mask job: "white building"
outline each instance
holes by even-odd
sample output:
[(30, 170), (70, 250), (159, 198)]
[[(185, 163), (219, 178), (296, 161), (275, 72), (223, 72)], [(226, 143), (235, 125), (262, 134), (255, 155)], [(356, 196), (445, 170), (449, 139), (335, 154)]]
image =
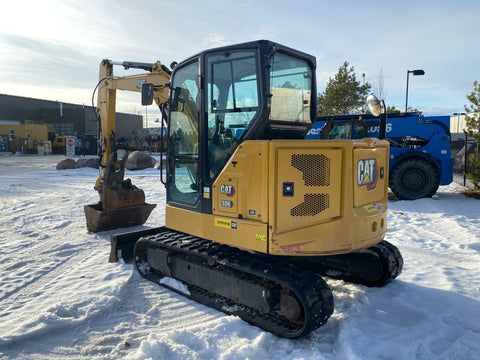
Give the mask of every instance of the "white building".
[(472, 113), (468, 114), (464, 113), (454, 113), (454, 114), (450, 116), (450, 129), (452, 136), (452, 140), (463, 139), (465, 138), (464, 130), (466, 127), (466, 116), (477, 116), (477, 118), (480, 114), (478, 113)]

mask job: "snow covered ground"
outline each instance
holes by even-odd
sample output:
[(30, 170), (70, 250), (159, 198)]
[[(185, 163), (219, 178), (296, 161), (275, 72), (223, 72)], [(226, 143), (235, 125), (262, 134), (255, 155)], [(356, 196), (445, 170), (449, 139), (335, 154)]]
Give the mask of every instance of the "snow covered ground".
[[(108, 262), (110, 234), (121, 230), (91, 234), (86, 231), (83, 205), (98, 202), (98, 194), (92, 189), (99, 172), (91, 168), (57, 171), (55, 166), (64, 156), (0, 156), (0, 359), (251, 359), (479, 359), (480, 349), (480, 201), (458, 194), (464, 188), (457, 184), (441, 187), (435, 198), (412, 201), (390, 201), (387, 240), (399, 247), (405, 259), (404, 270), (398, 279), (384, 288), (368, 288), (327, 279), (334, 293), (336, 310), (328, 322), (305, 339), (294, 341), (276, 337), (233, 317), (196, 303), (141, 277), (131, 264)], [(137, 186), (145, 190), (148, 202), (159, 204), (144, 227), (163, 225), (165, 197), (157, 169), (126, 173)]]

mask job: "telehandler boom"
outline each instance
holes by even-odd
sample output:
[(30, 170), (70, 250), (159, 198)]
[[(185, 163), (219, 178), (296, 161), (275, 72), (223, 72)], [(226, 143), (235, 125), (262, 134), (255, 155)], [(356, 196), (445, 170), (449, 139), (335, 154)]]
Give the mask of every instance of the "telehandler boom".
[[(134, 261), (143, 276), (195, 300), (229, 314), (237, 315), (249, 323), (283, 337), (299, 339), (324, 324), (333, 312), (333, 295), (321, 275), (326, 275), (371, 286), (384, 286), (400, 273), (403, 261), (397, 248), (383, 240), (387, 229), (388, 141), (371, 138), (352, 140), (305, 140), (305, 136), (316, 117), (316, 61), (313, 56), (269, 41), (262, 40), (204, 51), (176, 65), (168, 82), (152, 76), (142, 87), (142, 99), (147, 104), (153, 98), (162, 107), (167, 130), (167, 147), (160, 157), (166, 159), (166, 172), (160, 177), (166, 188), (166, 217), (164, 226), (112, 236), (112, 261), (122, 258)], [(106, 112), (101, 122), (115, 111), (108, 96), (103, 96)], [(111, 186), (105, 172), (97, 187)], [(145, 79), (160, 68), (152, 66), (147, 68)], [(105, 136), (113, 131), (111, 124), (101, 131)], [(118, 88), (111, 80), (104, 80), (110, 86)], [(170, 96), (165, 106), (167, 89)]]

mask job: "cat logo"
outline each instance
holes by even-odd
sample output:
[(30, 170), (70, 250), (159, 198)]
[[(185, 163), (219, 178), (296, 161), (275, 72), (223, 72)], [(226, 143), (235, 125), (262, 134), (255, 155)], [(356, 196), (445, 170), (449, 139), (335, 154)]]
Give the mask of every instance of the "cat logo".
[(220, 193), (226, 195), (230, 197), (234, 196), (235, 192), (235, 188), (231, 185), (221, 185), (220, 188)]
[(374, 190), (376, 187), (379, 175), (379, 170), (378, 165), (376, 159), (362, 159), (358, 161), (357, 168), (357, 186), (366, 186), (368, 190)]

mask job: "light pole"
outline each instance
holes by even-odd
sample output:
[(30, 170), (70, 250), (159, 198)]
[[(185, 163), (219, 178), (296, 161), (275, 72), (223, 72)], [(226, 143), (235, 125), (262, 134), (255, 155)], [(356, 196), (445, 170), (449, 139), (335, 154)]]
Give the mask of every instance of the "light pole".
[(411, 73), (415, 76), (421, 76), (425, 74), (424, 70), (407, 70), (407, 74), (406, 91), (406, 98), (405, 109), (405, 113), (407, 113), (408, 95), (408, 94), (409, 74)]

